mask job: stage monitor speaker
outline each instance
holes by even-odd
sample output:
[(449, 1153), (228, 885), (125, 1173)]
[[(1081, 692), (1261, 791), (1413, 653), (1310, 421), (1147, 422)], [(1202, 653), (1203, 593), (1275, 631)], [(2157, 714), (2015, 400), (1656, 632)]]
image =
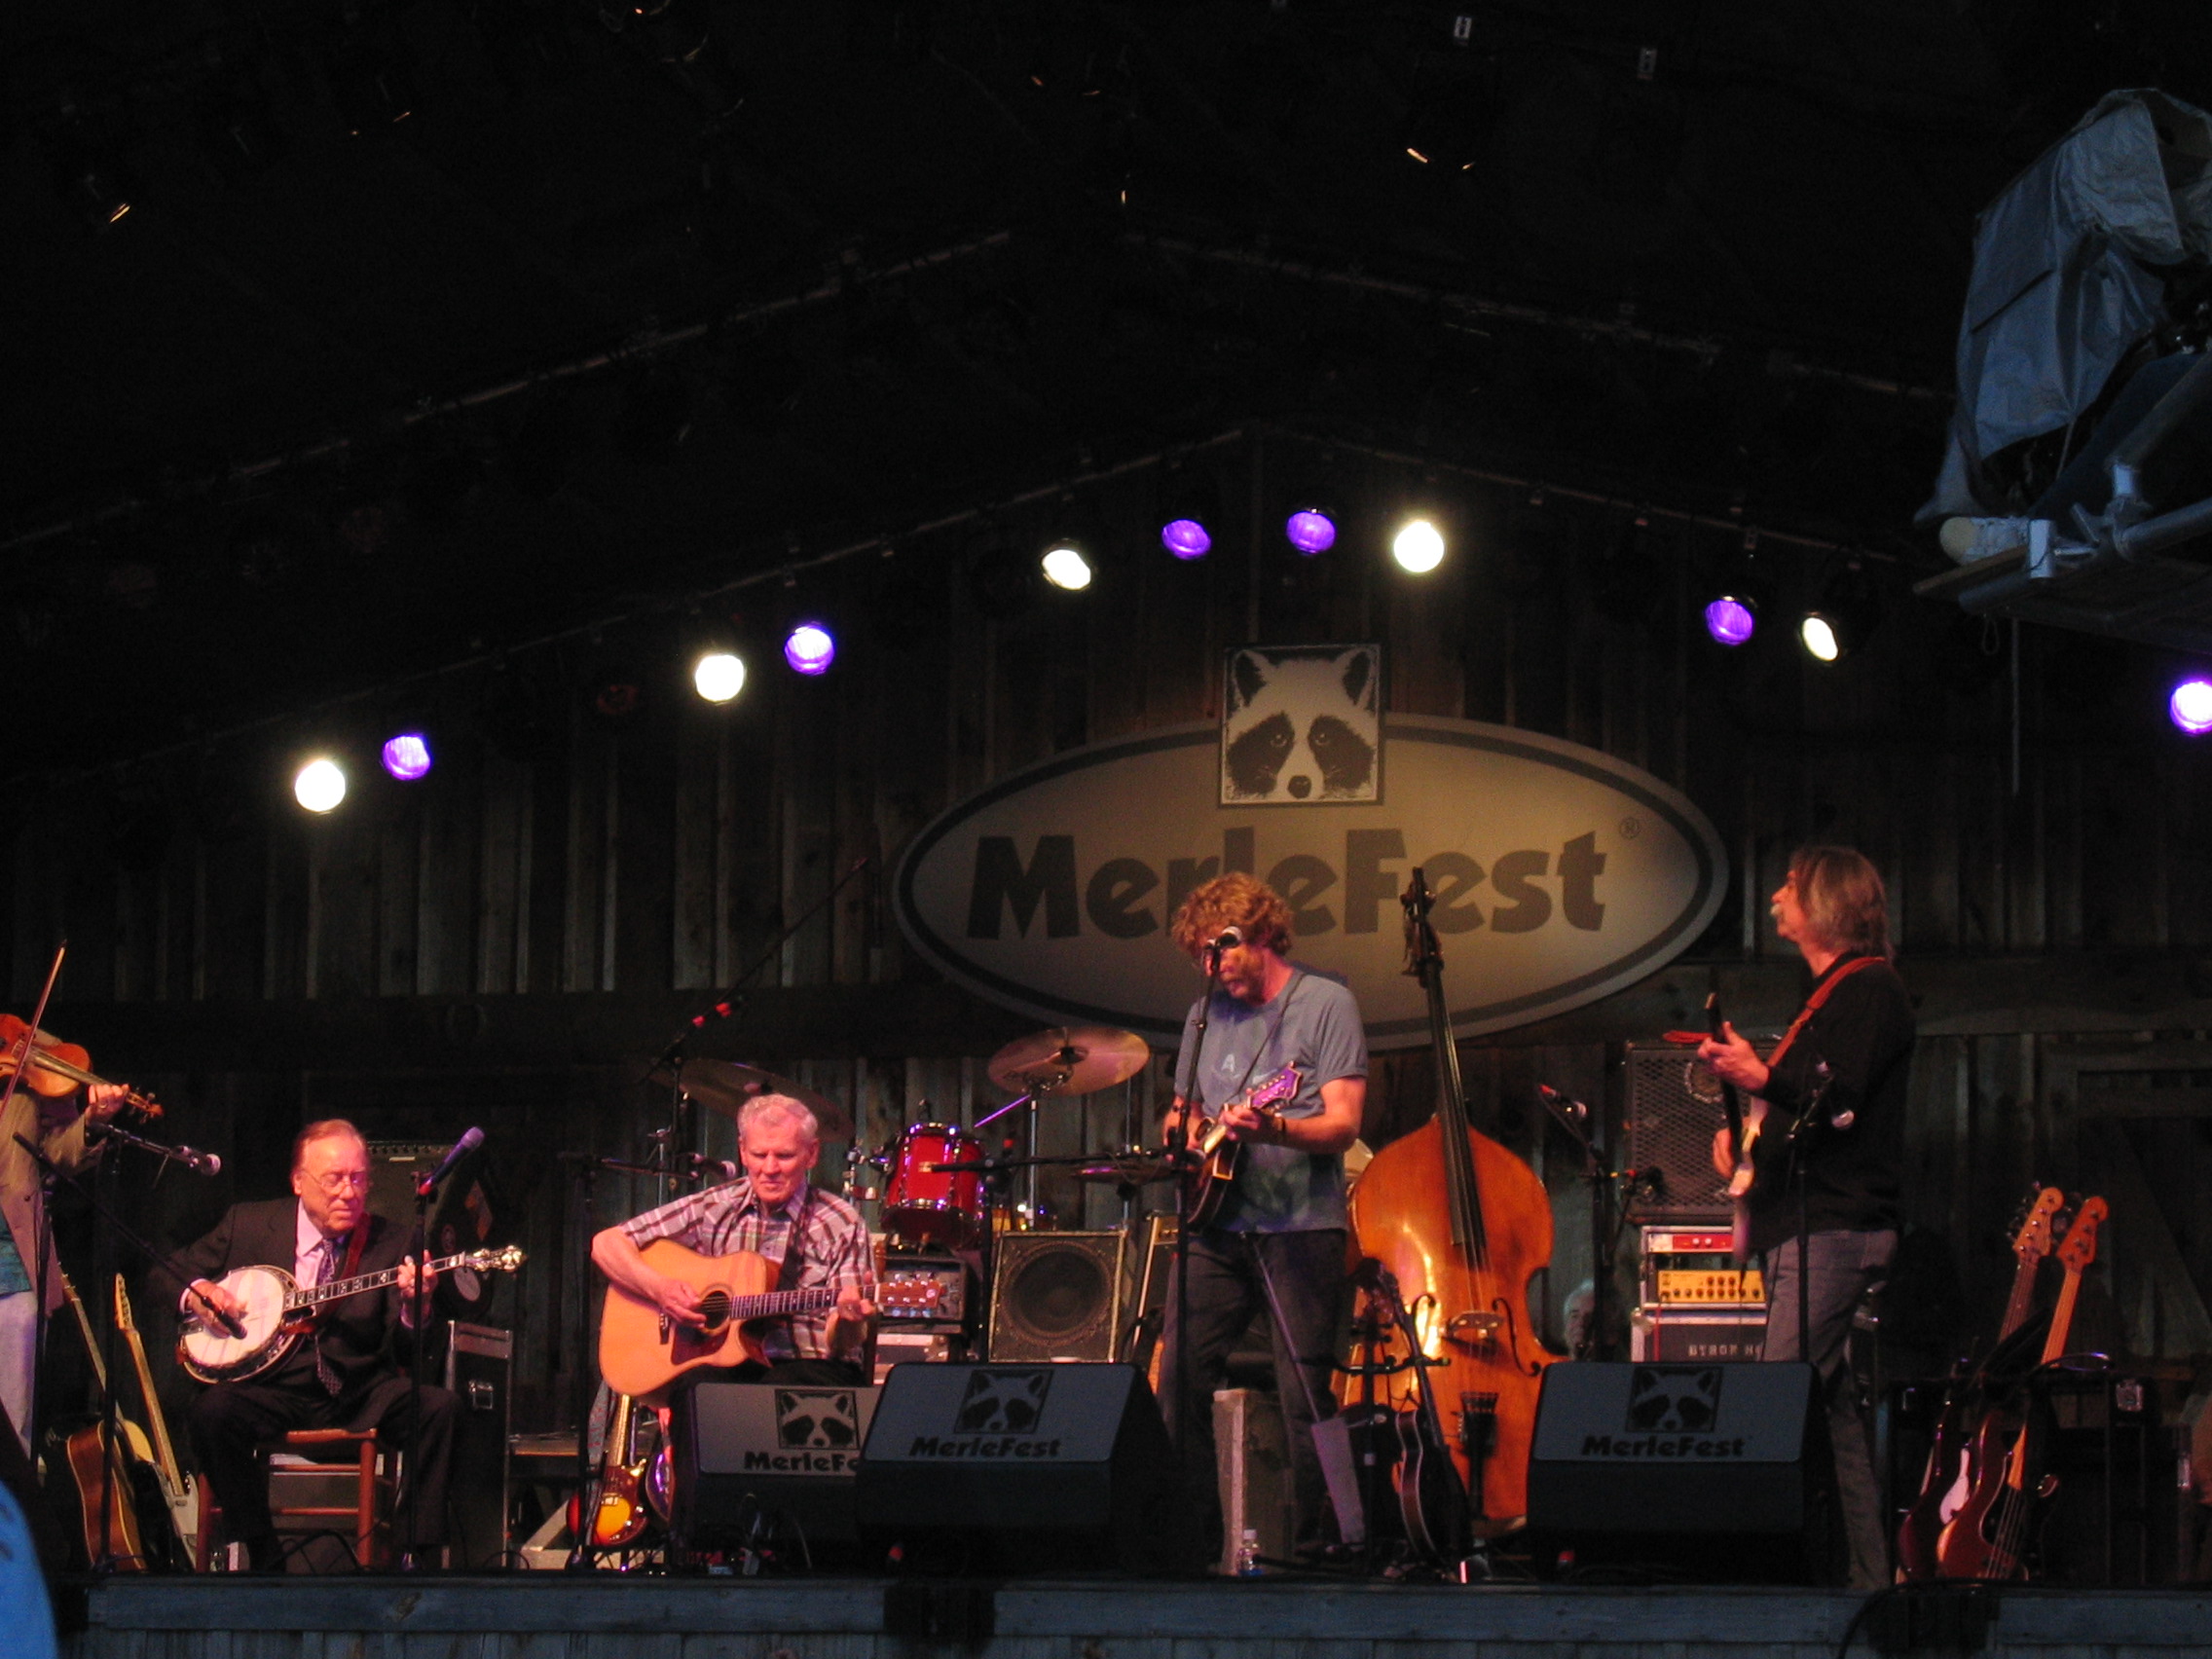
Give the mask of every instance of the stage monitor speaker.
[(1817, 1410), (1813, 1368), (1799, 1364), (1691, 1364), (1587, 1362), (1545, 1369), (1530, 1461), (1528, 1530), (1539, 1559), (1570, 1550), (1577, 1565), (1624, 1561), (1665, 1564), (1688, 1577), (1808, 1581), (1827, 1564), (1826, 1498), (1832, 1485), (1824, 1416)]
[(1110, 1564), (1133, 1571), (1162, 1571), (1185, 1564), (1189, 1534), (1171, 1451), (1154, 1397), (1141, 1373), (1132, 1366), (1089, 1363), (1019, 1365), (902, 1365), (891, 1372), (866, 1443), (858, 1484), (860, 1511), (868, 1536), (900, 1545), (907, 1563), (969, 1570), (1093, 1569)]
[[(1628, 1167), (1659, 1171), (1657, 1186), (1640, 1185), (1627, 1207), (1626, 1221), (1640, 1225), (1726, 1223), (1733, 1212), (1724, 1182), (1712, 1166), (1712, 1142), (1726, 1119), (1717, 1085), (1687, 1046), (1631, 1044), (1626, 1053), (1625, 1158)], [(1761, 1053), (1772, 1048), (1771, 1040), (1752, 1040)]]
[(450, 1541), (453, 1566), (461, 1569), (499, 1568), (507, 1565), (512, 1353), (513, 1336), (508, 1330), (455, 1321), (446, 1349), (444, 1385), (457, 1396), (457, 1416), (449, 1498), (455, 1522)]
[(803, 1538), (805, 1554), (826, 1543), (851, 1543), (859, 1537), (855, 1502), (857, 1461), (883, 1391), (874, 1387), (705, 1381), (674, 1397), (671, 1427), (672, 1532), (689, 1548), (758, 1542), (791, 1550)]
[(1123, 1235), (1120, 1232), (1009, 1234), (996, 1240), (987, 1353), (994, 1362), (1053, 1360), (1105, 1361), (1116, 1358), (1121, 1293)]

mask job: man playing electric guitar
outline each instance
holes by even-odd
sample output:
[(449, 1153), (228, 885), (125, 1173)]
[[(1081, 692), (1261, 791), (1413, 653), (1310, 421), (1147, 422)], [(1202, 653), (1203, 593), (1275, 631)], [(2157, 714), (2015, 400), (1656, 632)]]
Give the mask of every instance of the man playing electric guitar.
[(761, 1358), (730, 1367), (726, 1375), (742, 1381), (850, 1386), (866, 1382), (862, 1361), (874, 1292), (873, 1259), (865, 1221), (841, 1197), (813, 1188), (806, 1177), (819, 1157), (819, 1125), (804, 1103), (784, 1095), (762, 1094), (745, 1103), (738, 1120), (743, 1177), (674, 1200), (597, 1234), (592, 1258), (616, 1292), (658, 1311), (667, 1324), (704, 1331), (711, 1311), (699, 1289), (647, 1261), (645, 1248), (668, 1239), (702, 1257), (721, 1258), (742, 1252), (764, 1259), (778, 1272), (777, 1289), (834, 1293), (831, 1306), (764, 1320), (756, 1336)]
[[(1173, 925), (1173, 938), (1203, 973), (1219, 961), (1201, 1051), (1194, 1052), (1201, 1007), (1193, 1005), (1176, 1069), (1177, 1087), (1194, 1092), (1199, 1111), (1224, 1128), (1236, 1146), (1236, 1168), (1209, 1221), (1191, 1234), (1187, 1297), (1169, 1283), (1161, 1372), (1163, 1413), (1182, 1452), (1186, 1493), (1201, 1547), (1217, 1560), (1220, 1519), (1210, 1404), (1237, 1337), (1265, 1310), (1294, 1476), (1298, 1548), (1307, 1552), (1324, 1545), (1325, 1485), (1310, 1429), (1317, 1414), (1333, 1411), (1332, 1366), (1345, 1291), (1346, 1212), (1343, 1154), (1360, 1132), (1366, 1092), (1367, 1054), (1361, 1014), (1344, 983), (1290, 962), (1290, 910), (1280, 896), (1247, 874), (1231, 873), (1200, 885), (1185, 903)], [(1296, 1068), (1296, 1091), (1277, 1106), (1254, 1104), (1250, 1095), (1287, 1068)], [(1162, 1128), (1169, 1145), (1179, 1144), (1187, 1102), (1179, 1095)]]
[[(1780, 936), (1797, 947), (1815, 977), (1808, 1001), (1767, 1062), (1729, 1025), (1700, 1046), (1699, 1056), (1724, 1082), (1766, 1102), (1763, 1129), (1749, 1151), (1754, 1179), (1747, 1196), (1751, 1249), (1763, 1253), (1769, 1298), (1763, 1360), (1812, 1360), (1823, 1382), (1855, 1590), (1883, 1588), (1892, 1577), (1870, 1435), (1845, 1351), (1856, 1309), (1884, 1286), (1898, 1242), (1907, 1081), (1915, 1034), (1910, 998), (1892, 965), (1885, 893), (1880, 874), (1862, 855), (1845, 848), (1812, 847), (1799, 851), (1770, 903)], [(1728, 1128), (1714, 1138), (1714, 1163), (1724, 1177), (1736, 1171)], [(1797, 1193), (1801, 1184), (1808, 1239), (1807, 1260), (1799, 1260)], [(1811, 1351), (1800, 1350), (1800, 1297), (1804, 1295)], [(1788, 1125), (1809, 1110), (1808, 1122), (1792, 1143)]]

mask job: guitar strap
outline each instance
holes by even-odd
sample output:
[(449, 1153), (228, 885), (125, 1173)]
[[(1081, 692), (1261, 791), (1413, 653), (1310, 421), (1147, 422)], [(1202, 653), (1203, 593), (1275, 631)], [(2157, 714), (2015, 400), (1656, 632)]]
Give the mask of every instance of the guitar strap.
[(1844, 979), (1861, 971), (1886, 960), (1879, 956), (1869, 955), (1856, 958), (1844, 964), (1815, 990), (1768, 1057), (1766, 1062), (1770, 1070), (1780, 1062), (1807, 1023)]
[(1292, 974), (1277, 1001), (1268, 1033), (1255, 1048), (1243, 1076), (1228, 1098), (1233, 1101), (1248, 1088), (1262, 1057), (1271, 1050), (1277, 1039), (1292, 996), (1305, 976), (1303, 972), (1294, 968)]
[(808, 1185), (801, 1188), (798, 1213), (790, 1220), (787, 1246), (782, 1261), (775, 1288), (778, 1292), (796, 1288), (801, 1263), (800, 1244), (803, 1227), (811, 1201), (812, 1188)]

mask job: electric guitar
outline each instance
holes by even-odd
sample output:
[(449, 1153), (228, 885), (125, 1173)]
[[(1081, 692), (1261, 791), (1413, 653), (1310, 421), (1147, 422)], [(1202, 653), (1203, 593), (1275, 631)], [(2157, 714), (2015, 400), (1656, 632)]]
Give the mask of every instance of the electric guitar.
[[(1938, 1573), (1945, 1578), (2007, 1580), (2030, 1577), (2028, 1563), (2046, 1510), (2059, 1484), (2055, 1475), (2034, 1469), (2039, 1455), (2027, 1417), (1993, 1411), (1983, 1423), (1972, 1452), (1978, 1473), (1974, 1487), (1939, 1535), (1937, 1551)], [(2046, 1367), (2063, 1355), (2079, 1295), (2082, 1273), (2094, 1261), (2096, 1233), (2109, 1208), (2102, 1198), (2083, 1198), (2057, 1253), (2066, 1271), (2041, 1358)], [(2009, 1436), (2010, 1444), (2000, 1456), (1999, 1450)]]
[[(1941, 1532), (1972, 1493), (1978, 1474), (1972, 1455), (1977, 1436), (1970, 1431), (1968, 1402), (1984, 1381), (1978, 1371), (1971, 1378), (1959, 1374), (1946, 1395), (1918, 1494), (1899, 1524), (1896, 1542), (1899, 1575), (1907, 1582), (1927, 1581), (1939, 1575), (1937, 1553)], [(2014, 1236), (2015, 1277), (1999, 1329), (2000, 1346), (2021, 1327), (2029, 1313), (2038, 1268), (2052, 1249), (2054, 1228), (2065, 1199), (2059, 1188), (2045, 1188), (2035, 1195)]]
[[(1750, 1257), (1750, 1216), (1749, 1196), (1756, 1178), (1751, 1151), (1763, 1125), (1767, 1103), (1754, 1095), (1746, 1108), (1735, 1086), (1721, 1080), (1720, 1090), (1734, 1168), (1726, 1186), (1731, 1204), (1732, 1254), (1739, 1264)], [(1706, 1005), (1708, 1034), (1715, 1041), (1722, 1040), (1724, 1022), (1716, 990), (1709, 994)]]
[[(641, 1252), (649, 1267), (687, 1285), (706, 1317), (703, 1328), (681, 1324), (650, 1304), (609, 1282), (604, 1302), (599, 1349), (602, 1376), (611, 1390), (657, 1406), (675, 1382), (691, 1371), (766, 1361), (756, 1325), (762, 1321), (833, 1308), (840, 1293), (834, 1286), (772, 1290), (781, 1267), (751, 1251), (716, 1258), (701, 1255), (668, 1238), (645, 1245)], [(943, 1286), (933, 1279), (880, 1284), (873, 1299), (881, 1310), (924, 1314), (935, 1309)]]
[[(632, 1457), (637, 1403), (631, 1395), (615, 1395), (598, 1483), (598, 1499), (588, 1540), (591, 1546), (606, 1549), (623, 1548), (644, 1534), (649, 1515), (642, 1496), (648, 1459)], [(581, 1535), (579, 1500), (571, 1500), (571, 1534)]]
[(114, 1287), (114, 1313), (118, 1330), (127, 1340), (143, 1399), (151, 1439), (151, 1464), (155, 1471), (185, 1564), (195, 1560), (203, 1497), (193, 1476), (181, 1470), (151, 1372), (141, 1334), (135, 1326), (123, 1275), (116, 1275)]
[(1296, 1066), (1284, 1066), (1211, 1116), (1195, 1120), (1188, 1144), (1194, 1162), (1184, 1175), (1186, 1212), (1194, 1229), (1209, 1225), (1225, 1199), (1235, 1175), (1241, 1143), (1232, 1138), (1221, 1118), (1236, 1104), (1249, 1104), (1272, 1119), (1275, 1105), (1296, 1095), (1302, 1075)]

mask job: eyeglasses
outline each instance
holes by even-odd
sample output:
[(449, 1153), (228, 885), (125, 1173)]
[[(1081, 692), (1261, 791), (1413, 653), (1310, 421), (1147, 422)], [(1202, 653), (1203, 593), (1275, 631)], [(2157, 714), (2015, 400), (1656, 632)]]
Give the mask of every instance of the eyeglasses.
[(371, 1185), (371, 1174), (366, 1171), (357, 1172), (340, 1171), (312, 1176), (314, 1183), (323, 1193), (335, 1195), (343, 1191), (351, 1190), (366, 1193)]

